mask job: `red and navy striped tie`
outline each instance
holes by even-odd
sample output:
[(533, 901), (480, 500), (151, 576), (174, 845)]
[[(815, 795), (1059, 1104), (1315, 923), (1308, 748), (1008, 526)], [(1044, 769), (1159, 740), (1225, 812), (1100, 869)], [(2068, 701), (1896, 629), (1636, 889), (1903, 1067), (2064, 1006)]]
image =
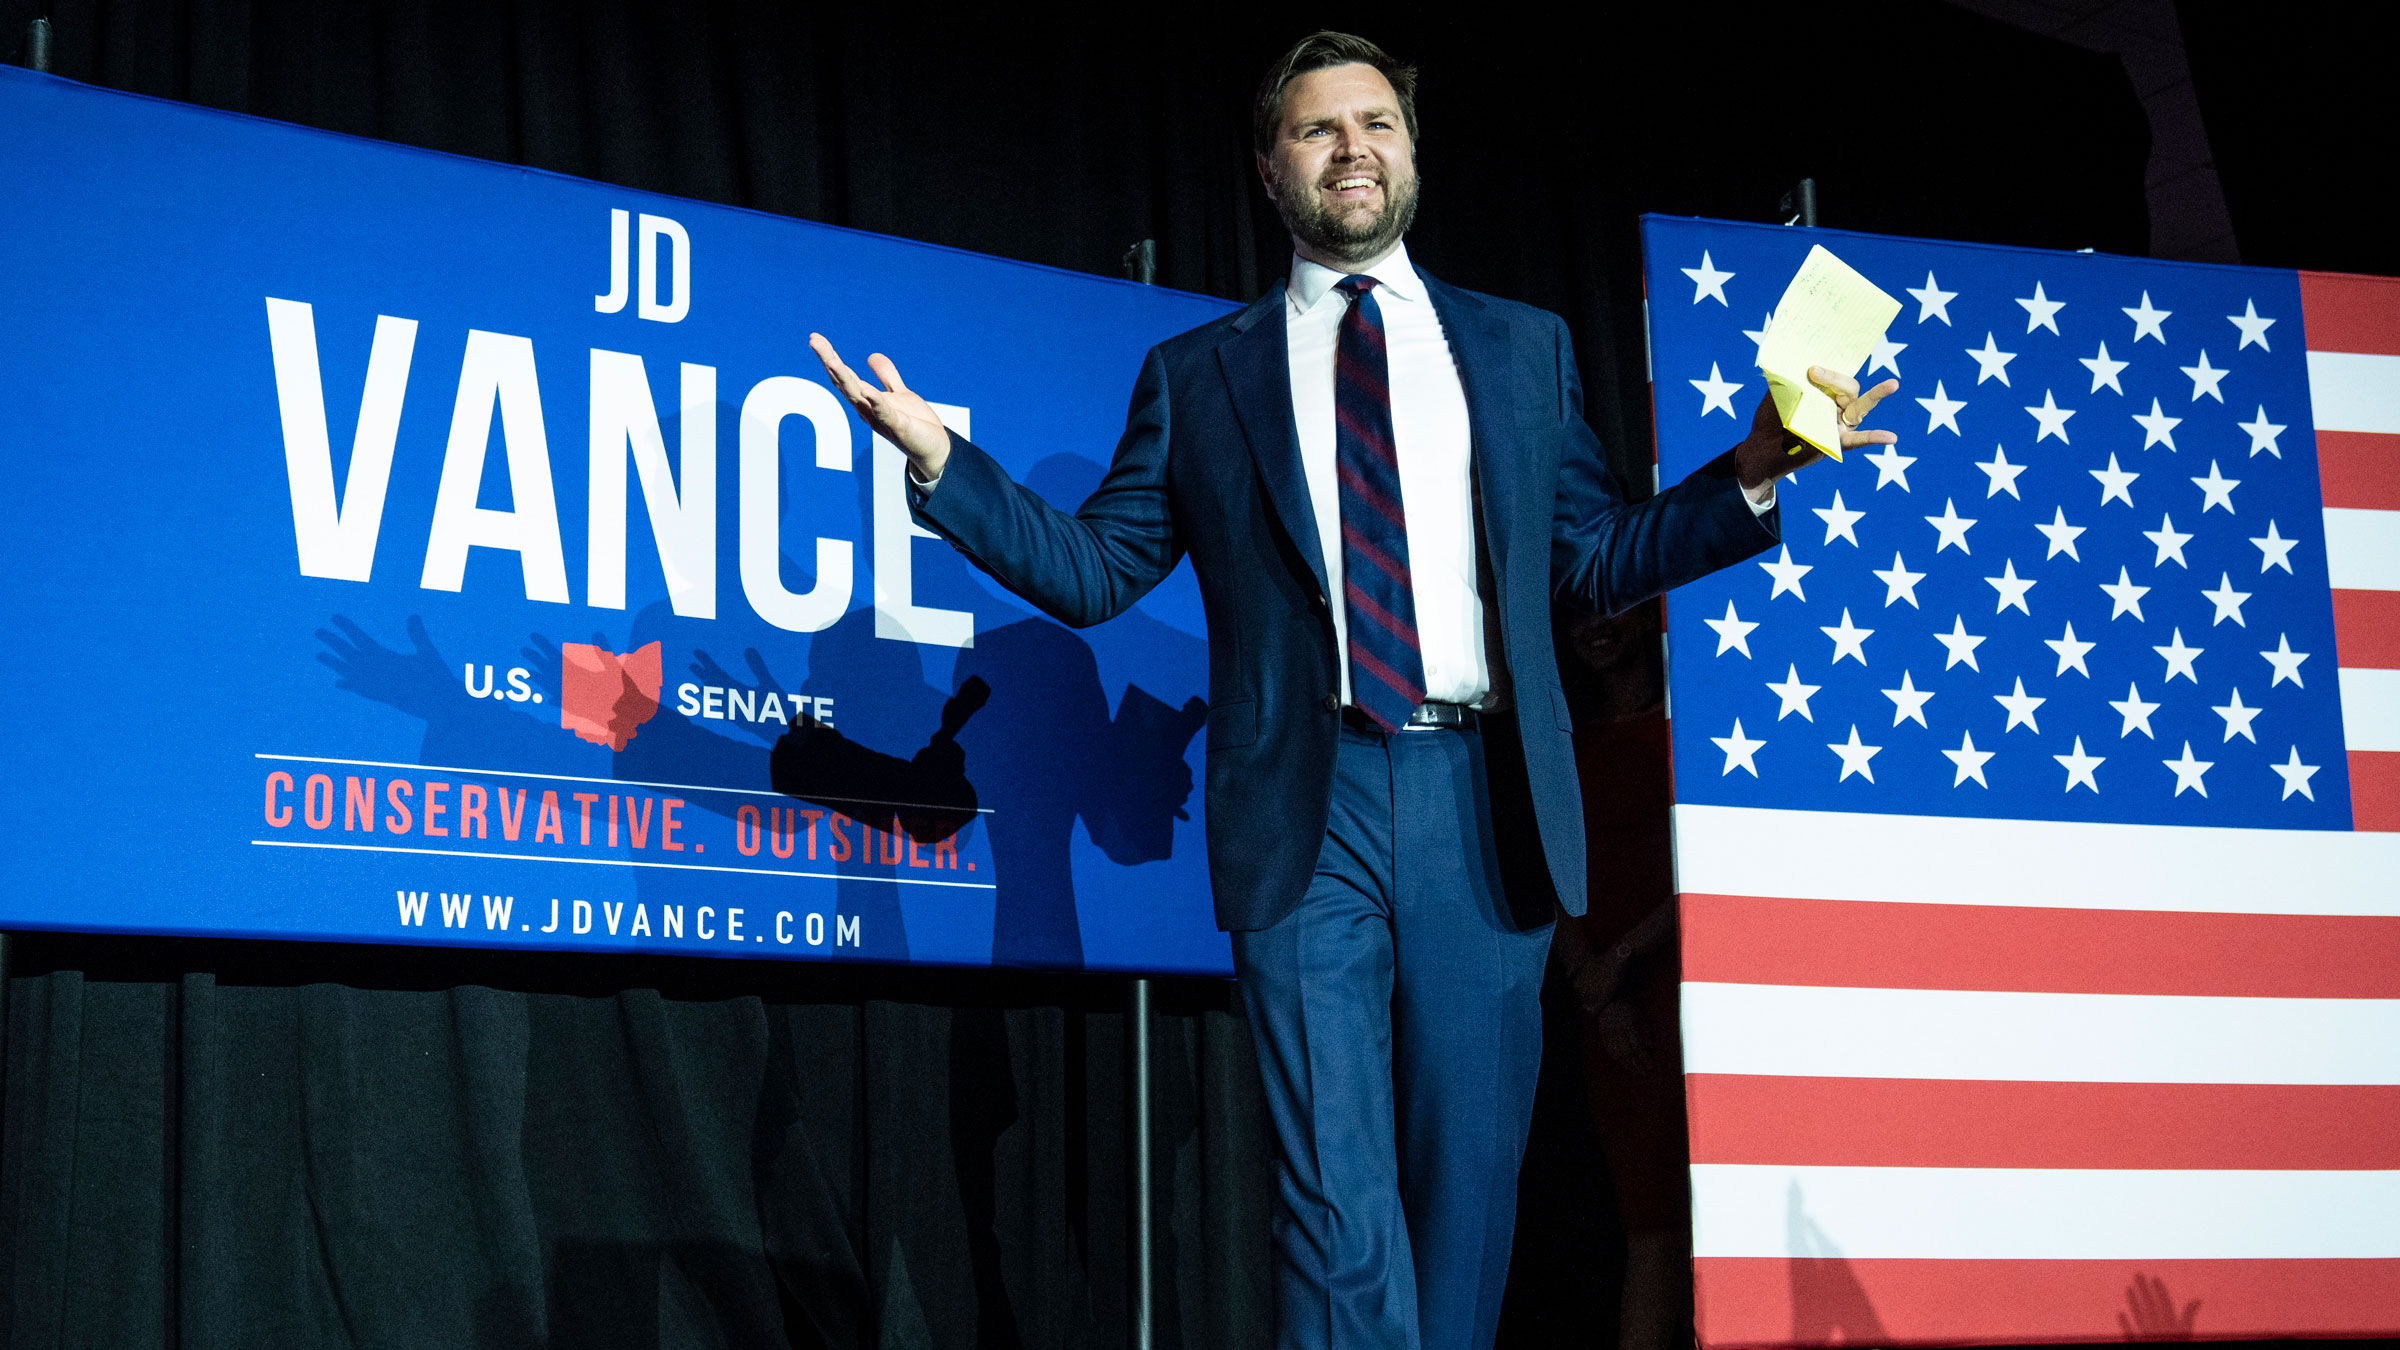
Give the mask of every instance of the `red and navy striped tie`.
[(1388, 733), (1404, 725), (1425, 697), (1423, 666), (1415, 617), (1406, 528), (1390, 408), (1386, 341), (1371, 277), (1353, 275), (1337, 284), (1351, 302), (1338, 333), (1335, 366), (1336, 464), (1343, 545), (1345, 600), (1352, 703)]

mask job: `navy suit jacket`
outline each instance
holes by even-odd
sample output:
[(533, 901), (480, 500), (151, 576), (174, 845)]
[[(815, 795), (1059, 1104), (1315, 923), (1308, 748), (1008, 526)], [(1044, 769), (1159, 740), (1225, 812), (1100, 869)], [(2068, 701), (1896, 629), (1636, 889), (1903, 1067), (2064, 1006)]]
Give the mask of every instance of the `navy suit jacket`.
[[(1290, 385), (1283, 287), (1241, 311), (1163, 342), (1148, 353), (1131, 399), (1127, 425), (1103, 484), (1071, 515), (1015, 484), (987, 453), (957, 437), (938, 486), (917, 501), (918, 516), (1010, 589), (1069, 626), (1094, 625), (1123, 612), (1190, 554), (1205, 607), (1210, 669), (1205, 809), (1216, 919), (1227, 931), (1267, 928), (1295, 908), (1313, 872), (1327, 816), (1340, 722), (1335, 644), (1320, 542), (1300, 457)], [(1570, 721), (1556, 665), (1551, 617), (1554, 602), (1612, 614), (1767, 547), (1778, 537), (1775, 513), (1756, 516), (1743, 498), (1728, 454), (1637, 506), (1619, 495), (1584, 418), (1578, 373), (1564, 322), (1544, 310), (1444, 285), (1424, 278), (1460, 370), (1468, 405), (1489, 633), (1502, 648), (1487, 655), (1513, 681), (1515, 715), (1485, 718), (1485, 749), (1512, 908), (1547, 916), (1552, 896), (1572, 914), (1584, 912), (1586, 855)]]

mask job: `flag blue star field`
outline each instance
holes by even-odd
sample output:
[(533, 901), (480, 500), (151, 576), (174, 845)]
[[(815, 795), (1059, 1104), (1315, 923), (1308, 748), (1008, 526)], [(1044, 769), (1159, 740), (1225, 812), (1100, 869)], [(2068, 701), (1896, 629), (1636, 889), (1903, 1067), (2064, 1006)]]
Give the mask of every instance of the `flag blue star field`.
[(1823, 241), (1905, 305), (1860, 383), (1899, 378), (1870, 424), (1897, 432), (1898, 446), (1803, 471), (1781, 485), (1783, 547), (1676, 594), (1671, 622), (1679, 800), (1729, 804), (2150, 823), (2345, 830), (2351, 824), (2324, 538), (2295, 273), (1659, 220), (1650, 224), (1652, 355), (1662, 481), (1671, 481), (1739, 439), (1763, 390), (1754, 339), (1811, 242)]
[(1660, 480), (1674, 482), (1742, 437), (1763, 393), (1756, 337), (1811, 244), (1824, 245), (1904, 304), (1861, 382), (1900, 381), (1870, 421), (1898, 444), (1807, 467), (1779, 487), (1780, 544), (1667, 597), (1685, 1078), (1690, 1125), (1699, 1336), (1708, 1347), (2390, 1335), (2400, 1330), (2400, 468), (2400, 282), (1654, 218), (1644, 224)]

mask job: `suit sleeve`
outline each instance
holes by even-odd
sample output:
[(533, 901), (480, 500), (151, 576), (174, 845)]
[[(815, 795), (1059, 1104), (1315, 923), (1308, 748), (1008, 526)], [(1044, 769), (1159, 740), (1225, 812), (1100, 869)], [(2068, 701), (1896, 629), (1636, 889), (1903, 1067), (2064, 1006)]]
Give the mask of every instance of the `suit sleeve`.
[(1602, 461), (1600, 442), (1584, 420), (1580, 378), (1564, 322), (1549, 316), (1565, 426), (1552, 528), (1552, 579), (1554, 599), (1591, 611), (1612, 615), (1772, 546), (1779, 537), (1779, 508), (1755, 515), (1741, 492), (1730, 450), (1646, 501), (1627, 504)]
[(1014, 481), (986, 451), (955, 435), (937, 489), (916, 495), (917, 516), (1003, 585), (1062, 623), (1078, 628), (1100, 623), (1127, 610), (1174, 569), (1184, 553), (1174, 525), (1167, 480), (1169, 403), (1164, 360), (1156, 348), (1147, 355), (1131, 399), (1126, 426), (1103, 484), (1073, 513), (1062, 511)]

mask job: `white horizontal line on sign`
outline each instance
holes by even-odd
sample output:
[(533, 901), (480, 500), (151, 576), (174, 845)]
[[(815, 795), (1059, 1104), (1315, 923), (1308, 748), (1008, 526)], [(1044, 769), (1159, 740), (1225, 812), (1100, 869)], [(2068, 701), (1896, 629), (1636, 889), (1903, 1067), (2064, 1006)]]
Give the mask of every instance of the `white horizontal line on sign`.
[(1999, 1081), (2400, 1085), (2400, 1000), (2287, 998), (1896, 989), (1691, 982), (1682, 985), (1686, 1072), (1711, 1074)]
[(2307, 357), (2310, 396), (2314, 425), (2321, 430), (2400, 434), (2400, 356), (2309, 351)]
[(542, 856), (415, 847), (352, 844), (298, 840), (253, 840), (255, 846), (380, 853), (426, 855), (435, 857), (642, 868), (742, 874), (784, 878), (859, 881), (952, 888), (995, 890), (996, 884), (878, 875), (874, 873), (832, 873), (619, 859)]
[(1695, 1253), (1699, 1257), (2125, 1260), (2400, 1258), (2400, 1172), (1982, 1169), (1705, 1164), (1692, 1167)]
[(2236, 829), (1781, 810), (1684, 804), (1674, 808), (1679, 891), (1688, 893), (2034, 907), (2279, 914), (2400, 915), (2400, 834)]
[[(2368, 751), (2400, 751), (2400, 670), (2342, 668), (2339, 673), (2345, 743), (2349, 749)], [(2391, 879), (2395, 888), (2400, 888), (2400, 875)]]
[(2400, 511), (2353, 508), (2329, 508), (2323, 511), (2330, 583), (2334, 589), (2378, 590), (2400, 590)]
[[(742, 795), (800, 801), (827, 801), (915, 810), (954, 811), (962, 808), (885, 800), (826, 796), (799, 798), (769, 789), (747, 789), (493, 769), (430, 765), (258, 752), (253, 757), (260, 760), (406, 770), (421, 773), (443, 773), (595, 784), (622, 787)], [(993, 814), (995, 809), (977, 807), (976, 814)]]

